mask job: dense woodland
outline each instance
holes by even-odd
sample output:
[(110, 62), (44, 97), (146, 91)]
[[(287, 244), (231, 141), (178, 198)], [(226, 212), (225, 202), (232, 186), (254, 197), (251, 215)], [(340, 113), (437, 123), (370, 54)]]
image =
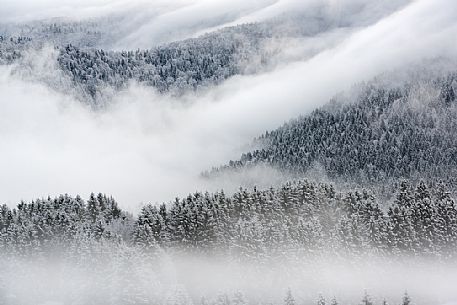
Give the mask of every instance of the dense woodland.
[(274, 38), (297, 37), (302, 37), (318, 32), (321, 27), (325, 25), (325, 21), (317, 18), (312, 26), (302, 27), (299, 18), (295, 16), (290, 20), (280, 18), (261, 23), (251, 23), (228, 27), (194, 38), (162, 45), (149, 50), (134, 50), (118, 52), (92, 48), (82, 48), (70, 45), (62, 46), (58, 60), (61, 69), (70, 74), (74, 82), (83, 86), (93, 98), (103, 86), (111, 86), (118, 89), (124, 87), (129, 81), (133, 80), (142, 84), (155, 87), (160, 93), (169, 92), (179, 94), (187, 91), (218, 84), (229, 77), (239, 74), (254, 73), (265, 67), (267, 63), (279, 50), (273, 47)]
[(181, 93), (187, 90), (194, 90), (200, 87), (217, 84), (235, 74), (243, 73), (247, 62), (259, 53), (260, 41), (269, 34), (246, 25), (227, 29), (220, 31), (215, 34), (208, 34), (195, 39), (190, 39), (157, 47), (150, 50), (141, 50), (120, 52), (89, 49), (81, 49), (71, 45), (61, 48), (58, 59), (59, 65), (65, 72), (69, 73), (75, 82), (83, 85), (94, 98), (98, 89), (108, 86), (119, 88), (125, 87), (129, 80), (134, 80), (143, 84), (155, 87), (160, 92), (168, 92)]
[(414, 189), (405, 182), (401, 184), (395, 201), (387, 209), (366, 191), (337, 193), (331, 185), (310, 183), (306, 181), (301, 181), (287, 184), (280, 188), (263, 191), (254, 191), (241, 190), (232, 196), (225, 196), (223, 192), (212, 194), (195, 194), (184, 199), (178, 200), (168, 207), (164, 205), (158, 207), (151, 205), (144, 207), (139, 216), (133, 236), (135, 243), (149, 245), (152, 240), (161, 246), (187, 249), (227, 251), (235, 256), (259, 258), (263, 256), (277, 255), (286, 257), (318, 254), (322, 252), (353, 256), (369, 254), (426, 254), (442, 256), (454, 255), (457, 230), (457, 213), (454, 201), (441, 184), (428, 188), (425, 183), (421, 183)]
[[(76, 286), (71, 294), (62, 295), (62, 302), (78, 302), (82, 304), (100, 304), (109, 300), (110, 304), (242, 305), (246, 304), (263, 304), (267, 300), (250, 299), (241, 293), (229, 294), (223, 293), (216, 297), (191, 296), (184, 290), (177, 290), (170, 293), (144, 287), (160, 287), (158, 275), (167, 264), (167, 254), (220, 254), (237, 262), (265, 263), (282, 259), (303, 262), (303, 258), (331, 255), (335, 259), (349, 259), (354, 262), (372, 257), (429, 257), (444, 260), (455, 258), (457, 238), (457, 208), (444, 184), (427, 184), (423, 182), (414, 186), (404, 182), (400, 185), (395, 200), (386, 206), (365, 190), (353, 192), (337, 192), (332, 185), (299, 181), (288, 183), (277, 189), (257, 190), (242, 189), (230, 196), (223, 193), (196, 193), (167, 204), (144, 206), (137, 218), (121, 210), (113, 198), (100, 194), (92, 194), (87, 201), (66, 195), (20, 204), (13, 210), (4, 205), (0, 208), (0, 266), (7, 274), (27, 277), (40, 270), (38, 266), (50, 260), (62, 268), (61, 272), (90, 272), (94, 284)], [(264, 304), (304, 305), (309, 304), (340, 304), (337, 299), (320, 297), (315, 301), (296, 300), (289, 289), (283, 301), (273, 300)], [(0, 274), (0, 304), (23, 304), (9, 289), (9, 276), (5, 277)], [(387, 304), (379, 299), (373, 300), (366, 292), (361, 301), (362, 305)], [(413, 304), (406, 293), (396, 304), (406, 305)], [(23, 262), (31, 259), (38, 268), (32, 270)]]
[(317, 18), (312, 26), (301, 27), (299, 18), (295, 16), (289, 20), (280, 18), (261, 23), (245, 24), (229, 27), (191, 39), (160, 45), (150, 49), (139, 50), (113, 51), (109, 49), (104, 49), (100, 39), (106, 36), (105, 29), (115, 26), (110, 22), (74, 22), (40, 23), (20, 26), (16, 29), (3, 29), (7, 33), (15, 33), (0, 39), (0, 64), (9, 64), (20, 58), (26, 50), (42, 48), (44, 43), (52, 45), (58, 50), (57, 65), (73, 82), (76, 87), (82, 89), (84, 96), (90, 98), (88, 102), (97, 104), (99, 92), (108, 87), (118, 90), (126, 87), (131, 80), (143, 85), (155, 87), (160, 93), (169, 93), (176, 95), (218, 84), (230, 77), (239, 74), (255, 73), (264, 68), (280, 50), (274, 47), (273, 40), (288, 37), (302, 37), (318, 32), (321, 26), (325, 26), (325, 21)]
[(222, 192), (214, 193), (196, 193), (168, 204), (144, 206), (137, 218), (121, 210), (113, 199), (100, 194), (96, 196), (92, 194), (87, 202), (78, 197), (74, 198), (66, 195), (19, 204), (14, 210), (2, 205), (0, 216), (0, 247), (5, 251), (12, 251), (22, 255), (36, 251), (40, 252), (67, 244), (82, 248), (87, 240), (130, 244), (145, 250), (166, 250), (190, 252), (230, 254), (233, 258), (252, 259), (266, 259), (282, 256), (289, 258), (330, 253), (340, 256), (390, 255), (394, 254), (435, 256), (444, 258), (454, 257), (457, 244), (457, 212), (455, 203), (443, 184), (426, 185), (423, 181), (414, 187), (405, 182), (400, 184), (395, 200), (387, 206), (377, 200), (366, 190), (351, 192), (336, 192), (332, 185), (312, 183), (307, 181), (290, 182), (277, 189), (255, 190), (242, 189), (229, 197)]
[[(62, 46), (56, 45), (58, 67), (73, 81), (75, 86), (81, 89), (93, 100), (89, 103), (94, 103), (98, 93), (106, 87), (110, 87), (118, 90), (126, 87), (130, 81), (135, 81), (144, 85), (153, 87), (162, 93), (169, 92), (176, 95), (217, 84), (230, 77), (237, 74), (253, 72), (248, 69), (253, 61), (261, 66), (268, 56), (260, 51), (261, 41), (273, 35), (263, 29), (258, 29), (253, 25), (244, 25), (205, 35), (201, 37), (168, 44), (148, 50), (122, 51), (106, 51), (102, 49), (79, 47), (70, 44)], [(0, 64), (10, 64), (21, 58), (25, 50), (38, 49), (43, 45), (38, 45), (31, 37), (6, 37), (0, 36)]]
[(304, 174), (317, 164), (323, 167), (329, 176), (343, 181), (352, 181), (376, 184), (383, 182), (396, 181), (400, 178), (414, 178), (421, 177), (447, 179), (455, 185), (455, 177), (457, 166), (457, 106), (455, 93), (457, 88), (456, 73), (451, 73), (444, 77), (423, 80), (399, 86), (389, 86), (372, 83), (365, 84), (356, 98), (348, 102), (341, 102), (337, 100), (307, 115), (294, 120), (275, 130), (266, 133), (255, 141), (260, 148), (244, 154), (239, 161), (231, 161), (229, 165), (213, 170), (209, 176), (225, 170), (240, 168), (261, 163), (265, 163), (300, 174)]
[[(60, 69), (80, 88), (95, 102), (98, 93), (107, 87), (118, 89), (126, 88), (129, 81), (135, 81), (147, 86), (152, 86), (162, 93), (169, 92), (176, 95), (217, 84), (234, 75), (257, 72), (275, 52), (271, 47), (268, 51), (263, 48), (263, 44), (275, 35), (273, 30), (264, 24), (246, 24), (222, 29), (199, 37), (162, 45), (146, 50), (113, 51), (97, 48), (91, 43), (65, 43), (46, 38), (64, 35), (77, 34), (84, 30), (81, 24), (51, 24), (27, 31), (22, 29), (21, 33), (27, 33), (31, 36), (5, 36), (0, 39), (0, 64), (9, 64), (20, 58), (26, 49), (38, 49), (43, 46), (43, 41), (50, 43), (58, 50), (57, 62)], [(289, 35), (300, 35), (304, 34), (295, 31)], [(85, 30), (92, 34), (91, 27)]]

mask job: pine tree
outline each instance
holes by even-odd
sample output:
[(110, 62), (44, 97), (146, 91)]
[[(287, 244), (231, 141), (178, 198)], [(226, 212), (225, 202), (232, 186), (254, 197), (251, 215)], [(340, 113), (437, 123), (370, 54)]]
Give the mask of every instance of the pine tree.
[(293, 296), (290, 288), (289, 287), (286, 293), (286, 296), (284, 300), (284, 305), (294, 305), (296, 304), (295, 300)]
[(409, 305), (413, 304), (411, 302), (411, 300), (407, 292), (405, 292), (405, 293), (402, 300), (402, 305)]
[(317, 305), (326, 305), (326, 301), (324, 297), (321, 295), (318, 296)]
[(373, 305), (374, 303), (372, 302), (370, 297), (366, 291), (362, 300), (362, 303), (360, 304), (365, 305)]

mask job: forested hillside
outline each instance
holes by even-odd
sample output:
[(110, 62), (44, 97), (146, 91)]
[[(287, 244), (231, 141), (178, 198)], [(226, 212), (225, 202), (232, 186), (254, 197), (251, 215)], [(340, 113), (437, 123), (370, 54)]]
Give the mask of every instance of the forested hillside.
[(0, 39), (0, 64), (9, 64), (20, 58), (25, 50), (38, 50), (45, 44), (54, 46), (58, 51), (57, 60), (59, 68), (72, 80), (74, 85), (82, 89), (93, 102), (97, 99), (97, 94), (105, 88), (124, 89), (131, 80), (155, 88), (162, 93), (170, 92), (175, 95), (219, 84), (231, 76), (258, 72), (266, 67), (280, 51), (278, 40), (289, 38), (310, 36), (329, 26), (328, 21), (318, 18), (312, 23), (304, 25), (302, 20), (295, 15), (288, 19), (284, 17), (259, 23), (251, 23), (228, 27), (194, 38), (174, 42), (154, 47), (150, 49), (115, 51), (103, 48), (102, 38), (106, 40), (106, 33), (102, 34), (105, 28), (115, 26), (109, 22), (107, 26), (102, 22), (69, 22), (39, 23), (19, 26), (11, 30), (4, 29), (4, 33), (13, 33)]
[(385, 86), (372, 82), (365, 85), (359, 94), (348, 102), (342, 102), (337, 99), (305, 116), (293, 120), (278, 129), (266, 133), (256, 140), (259, 149), (243, 154), (239, 161), (231, 161), (229, 165), (213, 170), (209, 177), (220, 171), (239, 168), (261, 163), (265, 163), (300, 174), (306, 174), (308, 170), (317, 164), (323, 167), (330, 177), (344, 181), (352, 181), (365, 183), (394, 182), (401, 178), (414, 178), (423, 177), (455, 181), (457, 162), (457, 106), (455, 93), (457, 88), (456, 74), (452, 73), (442, 77), (410, 82), (399, 86)]
[[(172, 43), (147, 50), (123, 51), (115, 51), (76, 46), (72, 44), (63, 45), (55, 44), (58, 53), (57, 57), (58, 67), (73, 81), (75, 86), (81, 87), (88, 96), (95, 100), (97, 93), (107, 87), (118, 89), (125, 88), (129, 81), (135, 81), (141, 84), (154, 87), (161, 93), (170, 92), (178, 95), (190, 90), (192, 91), (221, 83), (225, 79), (237, 74), (252, 73), (261, 68), (270, 54), (262, 48), (262, 43), (273, 35), (272, 30), (256, 24), (249, 24), (228, 28), (196, 38)], [(43, 41), (39, 44), (29, 37), (11, 37), (0, 37), (0, 64), (9, 64), (21, 58), (25, 50), (39, 49), (42, 45)], [(66, 31), (66, 27), (51, 25), (50, 28), (58, 32)]]
[(127, 82), (133, 80), (146, 85), (155, 87), (160, 92), (168, 92), (181, 93), (187, 90), (195, 90), (201, 87), (217, 84), (231, 76), (245, 72), (248, 62), (260, 55), (261, 41), (272, 34), (254, 25), (244, 25), (236, 27), (225, 29), (214, 34), (208, 34), (198, 38), (186, 40), (162, 46), (149, 50), (141, 50), (120, 52), (78, 48), (70, 45), (62, 48), (58, 58), (59, 65), (63, 71), (70, 74), (74, 82), (82, 84), (91, 95), (95, 96), (98, 89), (108, 85), (118, 89), (126, 86)]

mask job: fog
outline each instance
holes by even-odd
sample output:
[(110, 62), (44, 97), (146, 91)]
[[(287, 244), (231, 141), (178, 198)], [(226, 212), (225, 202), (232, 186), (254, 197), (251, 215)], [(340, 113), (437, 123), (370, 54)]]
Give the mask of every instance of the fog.
[[(179, 96), (158, 93), (155, 89), (133, 82), (119, 92), (106, 89), (101, 95), (106, 103), (99, 110), (81, 101), (81, 93), (56, 65), (57, 50), (49, 45), (26, 53), (19, 63), (0, 66), (0, 203), (14, 207), (21, 201), (67, 193), (88, 198), (91, 192), (101, 192), (115, 197), (121, 208), (136, 214), (143, 204), (167, 202), (191, 192), (224, 190), (227, 194), (243, 186), (257, 185), (262, 188), (285, 183), (290, 174), (264, 165), (225, 173), (211, 179), (204, 179), (200, 173), (239, 158), (242, 153), (252, 148), (252, 140), (266, 131), (274, 129), (291, 119), (309, 113), (342, 92), (349, 92), (353, 86), (383, 75), (385, 81), (395, 84), (407, 80), (409, 76), (403, 73), (425, 65), (429, 71), (441, 73), (444, 61), (446, 69), (455, 69), (457, 61), (457, 2), (453, 0), (390, 0), (386, 1), (340, 0), (217, 0), (82, 0), (2, 0), (0, 12), (0, 23), (13, 25), (52, 18), (81, 21), (90, 20), (123, 22), (115, 26), (109, 48), (116, 49), (150, 48), (159, 44), (200, 35), (238, 24), (271, 20), (298, 16), (303, 25), (314, 27), (322, 17), (326, 25), (308, 36), (271, 39), (264, 47), (278, 50), (266, 67), (258, 67), (255, 61), (246, 69), (257, 73), (234, 76), (218, 85)], [(95, 241), (96, 237), (75, 249), (62, 249), (66, 254), (35, 251), (31, 258), (22, 253), (6, 254), (8, 247), (0, 248), (0, 298), (12, 304), (142, 304), (147, 302), (161, 304), (199, 304), (202, 296), (211, 300), (223, 294), (241, 293), (253, 304), (276, 302), (281, 305), (289, 287), (298, 304), (315, 303), (320, 294), (329, 300), (334, 297), (342, 304), (359, 304), (366, 291), (379, 305), (385, 299), (390, 304), (398, 304), (406, 290), (412, 296), (414, 304), (456, 304), (457, 264), (453, 261), (419, 258), (383, 258), (371, 257), (361, 260), (337, 258), (319, 253), (296, 260), (273, 259), (240, 261), (232, 257), (177, 254), (170, 249), (152, 254), (136, 245), (110, 240)], [(329, 179), (318, 165), (308, 173), (313, 178)], [(412, 103), (420, 104), (427, 95), (419, 90), (412, 97)]]
[(0, 25), (12, 25), (57, 18), (61, 20), (76, 21), (94, 20), (103, 22), (101, 26), (111, 40), (108, 44), (111, 48), (124, 49), (149, 48), (159, 44), (196, 36), (225, 27), (252, 22), (260, 22), (274, 18), (287, 18), (293, 16), (304, 16), (303, 20), (323, 18), (329, 26), (346, 27), (367, 26), (396, 11), (412, 1), (408, 0), (367, 1), (355, 0), (336, 1), (332, 0), (257, 0), (253, 1), (231, 0), (174, 0), (170, 1), (156, 0), (152, 3), (145, 0), (100, 0), (92, 1), (56, 0), (20, 1), (4, 0), (0, 16)]
[(368, 293), (373, 301), (379, 305), (384, 299), (390, 304), (399, 304), (406, 290), (415, 304), (451, 304), (457, 297), (454, 284), (457, 279), (457, 265), (452, 262), (440, 262), (417, 258), (383, 259), (371, 257), (361, 261), (330, 258), (310, 258), (299, 261), (274, 260), (264, 264), (257, 262), (239, 262), (223, 257), (213, 257), (166, 254), (155, 256), (147, 256), (132, 248), (120, 246), (112, 247), (107, 245), (84, 260), (76, 261), (61, 257), (35, 259), (3, 256), (0, 262), (0, 292), (5, 300), (17, 304), (98, 304), (106, 302), (110, 304), (137, 304), (143, 302), (166, 304), (200, 304), (201, 297), (211, 301), (226, 293), (231, 299), (235, 293), (241, 292), (245, 300), (253, 304), (282, 304), (289, 288), (298, 304), (315, 304), (320, 294), (329, 301), (335, 297), (340, 304), (359, 304), (364, 294)]
[[(305, 114), (328, 101), (334, 95), (349, 88), (355, 83), (370, 79), (381, 73), (407, 67), (432, 58), (453, 58), (457, 47), (452, 38), (457, 36), (456, 3), (450, 0), (417, 1), (385, 17), (373, 24), (344, 30), (337, 28), (285, 45), (277, 63), (266, 71), (253, 75), (233, 77), (220, 85), (197, 94), (188, 94), (179, 98), (158, 94), (152, 89), (133, 83), (126, 90), (114, 95), (105, 110), (96, 111), (84, 105), (66, 90), (53, 89), (42, 79), (56, 77), (64, 84), (52, 63), (52, 48), (29, 54), (27, 60), (33, 63), (30, 73), (18, 73), (15, 66), (0, 66), (0, 146), (1, 190), (0, 201), (14, 206), (19, 201), (63, 193), (87, 195), (91, 192), (102, 192), (113, 195), (125, 209), (136, 211), (142, 203), (167, 201), (197, 190), (212, 190), (222, 188), (228, 180), (234, 189), (245, 177), (229, 177), (218, 182), (210, 182), (199, 179), (200, 172), (239, 157), (247, 148), (253, 138), (300, 114)], [(260, 169), (246, 174), (249, 179), (267, 185), (278, 181), (278, 174), (272, 169)], [(263, 1), (237, 6), (242, 11), (249, 5), (253, 11)], [(372, 16), (393, 7), (391, 3), (387, 3), (384, 10), (377, 8)], [(54, 3), (46, 1), (42, 4), (51, 7)], [(23, 14), (24, 4), (16, 12)], [(84, 3), (78, 3), (77, 7), (84, 8)], [(198, 7), (210, 4), (203, 1)], [(352, 4), (348, 0), (340, 6)], [(225, 5), (217, 8), (224, 12)]]

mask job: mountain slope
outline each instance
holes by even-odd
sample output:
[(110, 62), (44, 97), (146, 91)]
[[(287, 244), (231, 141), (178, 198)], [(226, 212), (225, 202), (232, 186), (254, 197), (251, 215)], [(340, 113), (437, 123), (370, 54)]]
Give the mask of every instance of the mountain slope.
[(328, 105), (292, 121), (277, 129), (263, 135), (255, 141), (260, 148), (244, 154), (238, 161), (232, 161), (226, 166), (213, 170), (213, 175), (221, 171), (264, 163), (303, 175), (317, 164), (321, 165), (330, 177), (345, 181), (366, 182), (372, 183), (414, 177), (442, 178), (451, 179), (457, 170), (457, 106), (455, 94), (457, 87), (456, 73), (451, 73), (441, 77), (406, 83), (400, 86), (388, 86), (372, 83), (365, 85), (356, 98), (349, 102), (334, 101)]

